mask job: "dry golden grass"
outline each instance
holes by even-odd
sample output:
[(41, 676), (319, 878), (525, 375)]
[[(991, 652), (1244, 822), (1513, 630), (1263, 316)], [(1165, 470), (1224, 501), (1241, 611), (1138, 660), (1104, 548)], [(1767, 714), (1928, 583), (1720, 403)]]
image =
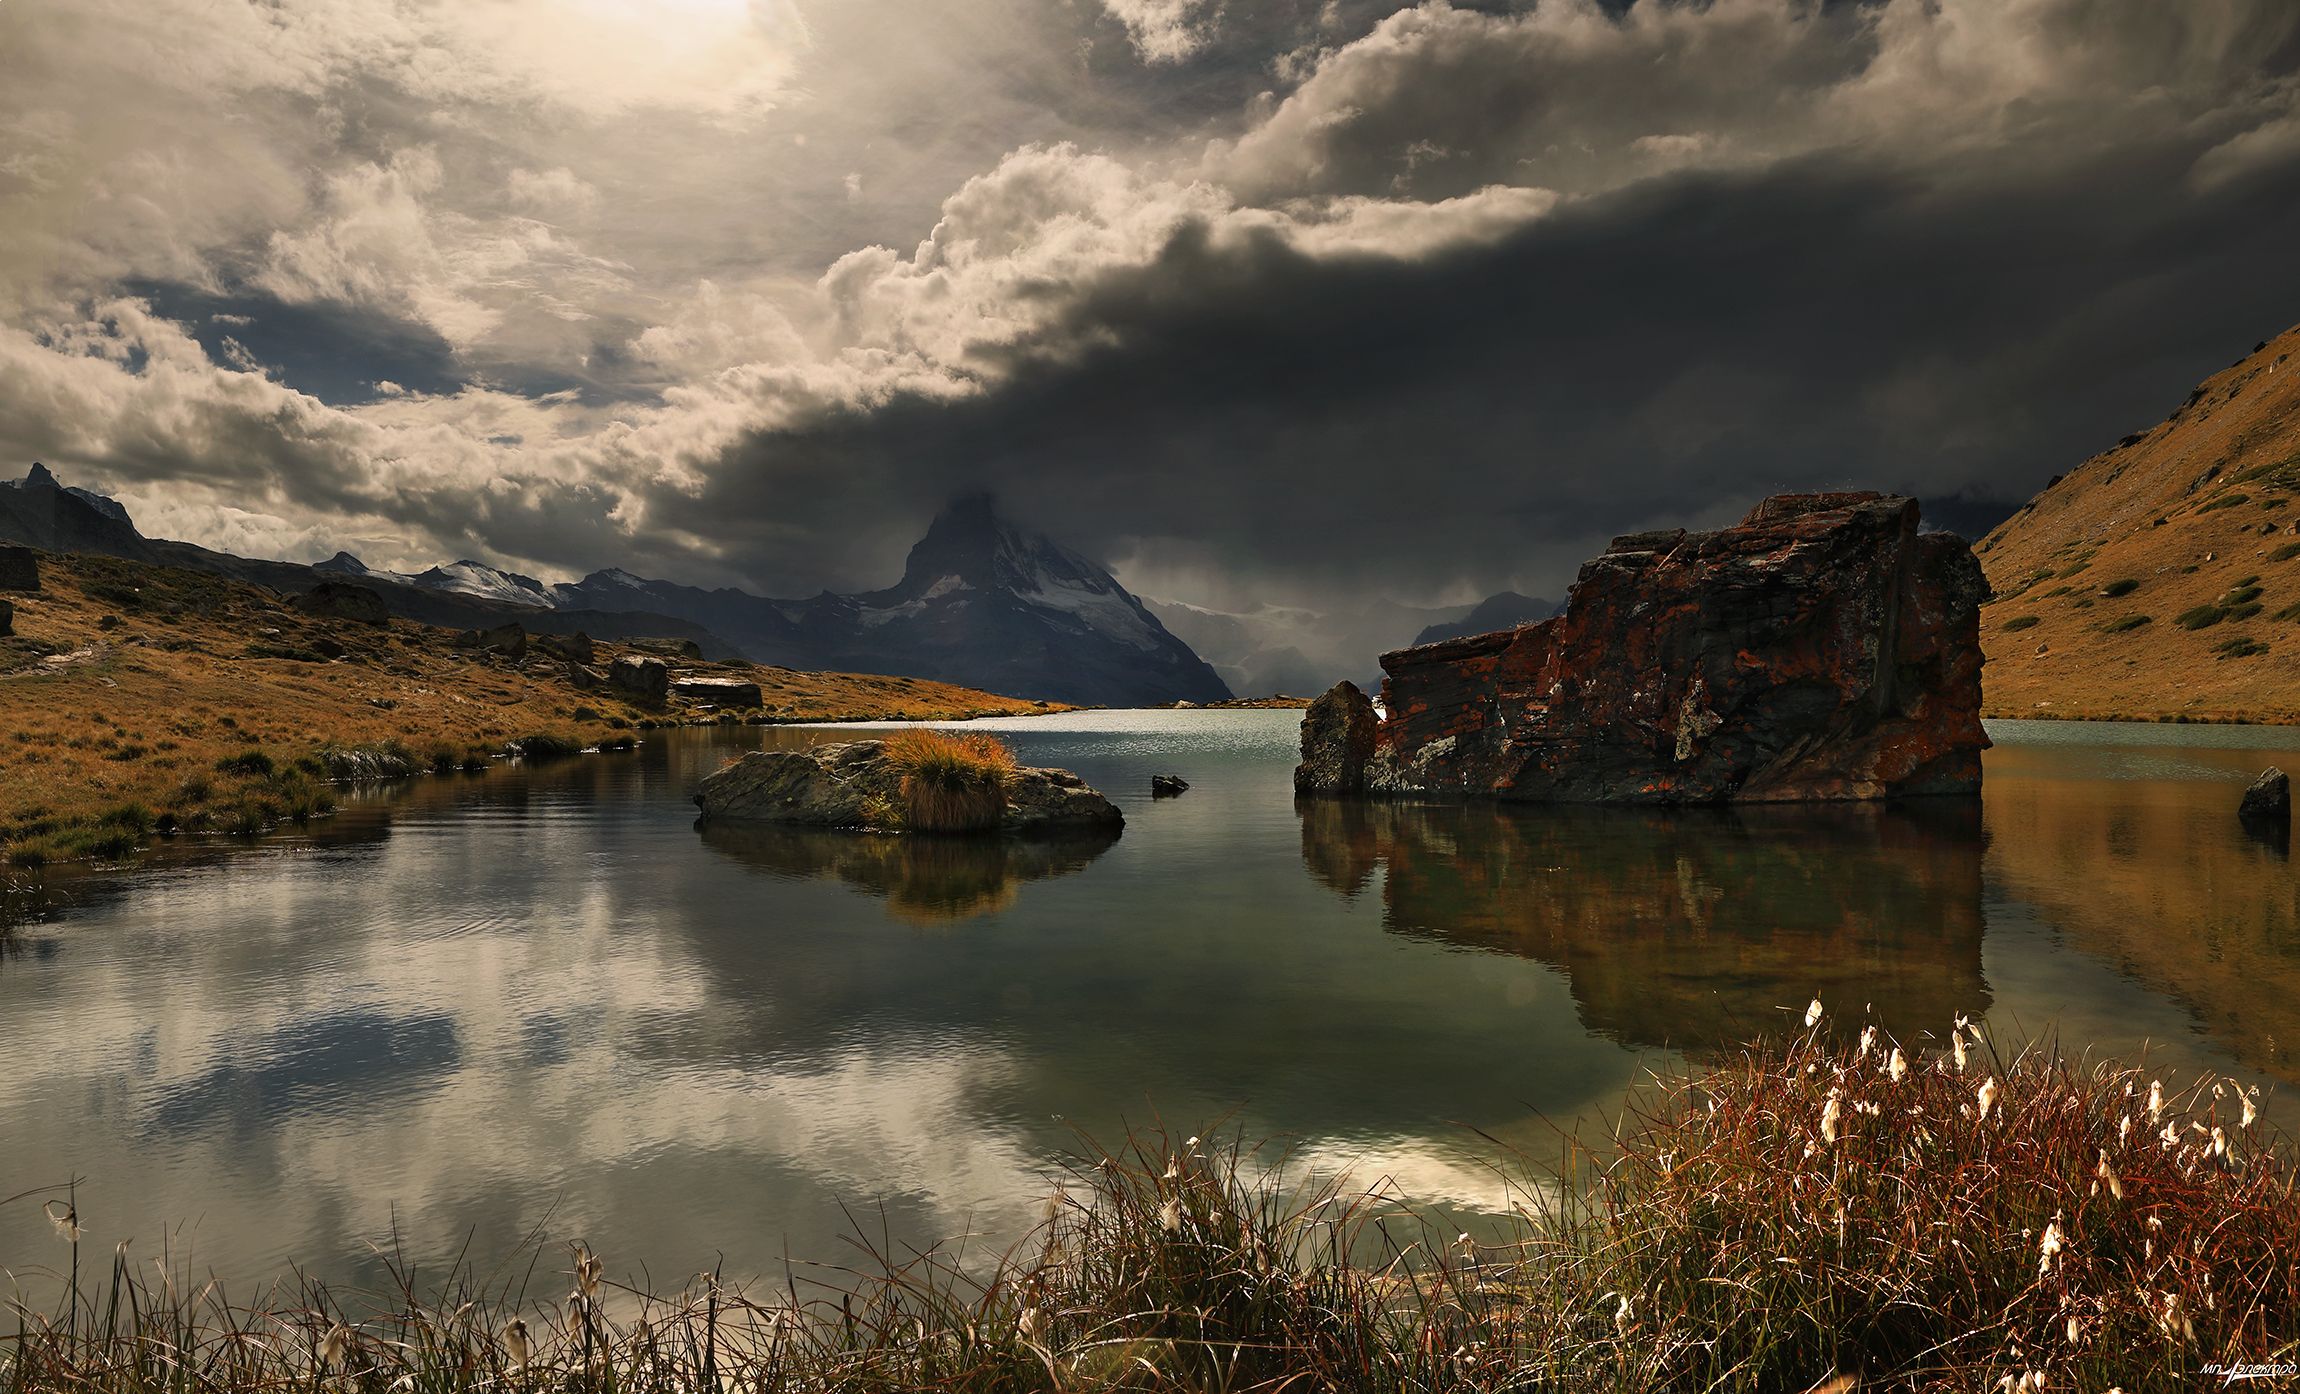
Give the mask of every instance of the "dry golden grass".
[(902, 775), (902, 824), (911, 830), (937, 832), (983, 831), (996, 826), (1004, 810), (1007, 782), (1017, 765), (1012, 751), (995, 737), (979, 733), (957, 734), (926, 729), (912, 729), (896, 733), (886, 741), (887, 756)]
[[(330, 778), (350, 769), (349, 751), (372, 767), (450, 768), (484, 762), (519, 742), (533, 755), (629, 741), (634, 731), (708, 717), (681, 703), (648, 707), (610, 689), (578, 690), (564, 662), (535, 655), (521, 662), (453, 644), (454, 632), (397, 620), (385, 627), (307, 617), (267, 590), (196, 572), (79, 556), (43, 558), (41, 593), (13, 595), (16, 637), (0, 639), (0, 840), (17, 863), (126, 851), (153, 831), (247, 831), (328, 811)], [(933, 720), (1050, 710), (1045, 705), (914, 678), (803, 672), (744, 664), (690, 664), (703, 671), (757, 681), (767, 721), (890, 718)], [(599, 666), (624, 649), (602, 643)]]
[(1982, 541), (1978, 553), (1998, 597), (1982, 611), (1987, 716), (2300, 722), (2300, 328), (2287, 331), (2204, 384), (2163, 423), (2078, 466)]

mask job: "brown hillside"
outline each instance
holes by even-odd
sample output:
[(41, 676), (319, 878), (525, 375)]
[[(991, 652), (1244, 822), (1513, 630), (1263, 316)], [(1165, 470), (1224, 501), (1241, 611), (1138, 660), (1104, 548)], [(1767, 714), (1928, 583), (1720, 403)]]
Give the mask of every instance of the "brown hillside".
[[(915, 678), (809, 672), (673, 658), (675, 675), (756, 681), (764, 709), (722, 712), (682, 696), (649, 702), (608, 687), (579, 687), (571, 664), (536, 650), (518, 658), (457, 642), (456, 632), (397, 619), (383, 626), (309, 616), (269, 590), (201, 572), (78, 555), (42, 557), (39, 593), (11, 592), (14, 636), (0, 638), (0, 847), (16, 866), (88, 855), (122, 855), (155, 835), (252, 832), (328, 812), (334, 780), (378, 767), (449, 771), (483, 763), (522, 743), (530, 756), (628, 744), (646, 729), (689, 722), (893, 718), (939, 720), (1062, 709)], [(631, 647), (598, 644), (599, 668)]]
[(2205, 382), (2163, 423), (2081, 463), (1981, 541), (1977, 551), (1997, 596), (1981, 613), (1988, 716), (2230, 720), (2300, 723), (2300, 340), (2297, 326)]

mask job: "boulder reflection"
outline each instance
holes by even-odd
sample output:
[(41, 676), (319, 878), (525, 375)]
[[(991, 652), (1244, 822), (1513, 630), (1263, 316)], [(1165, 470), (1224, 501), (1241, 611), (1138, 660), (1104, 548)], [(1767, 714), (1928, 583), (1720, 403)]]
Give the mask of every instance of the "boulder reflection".
[(729, 858), (767, 873), (796, 879), (831, 878), (887, 901), (890, 914), (911, 924), (938, 925), (988, 914), (1012, 906), (1023, 883), (1079, 872), (1118, 840), (1116, 831), (1100, 831), (1054, 839), (935, 836), (893, 836), (756, 824), (709, 823), (697, 825), (704, 844)]
[(1991, 1000), (1982, 970), (1982, 836), (1975, 802), (1945, 799), (1900, 807), (1765, 808), (1737, 810), (1524, 809), (1306, 800), (1299, 805), (1303, 860), (1316, 880), (1350, 898), (1380, 886), (1386, 928), (1394, 934), (1533, 958), (1564, 971), (1587, 1029), (1635, 1047), (1719, 1048), (1777, 1028), (1817, 994), (1841, 1029), (1858, 1030), (1866, 1006), (1881, 1027), (1903, 1038), (1945, 1030), (1959, 1012), (1979, 1017)]

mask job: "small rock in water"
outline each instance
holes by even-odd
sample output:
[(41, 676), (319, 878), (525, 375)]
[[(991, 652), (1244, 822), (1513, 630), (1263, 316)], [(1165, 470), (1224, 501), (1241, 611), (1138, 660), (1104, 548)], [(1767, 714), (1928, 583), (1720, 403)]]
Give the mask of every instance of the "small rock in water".
[(2245, 792), (2239, 807), (2239, 817), (2246, 822), (2289, 822), (2291, 817), (2291, 797), (2289, 777), (2277, 767), (2271, 766), (2264, 771)]
[(1164, 798), (1177, 796), (1188, 790), (1190, 784), (1180, 776), (1168, 774), (1152, 775), (1150, 782), (1151, 791), (1154, 798)]

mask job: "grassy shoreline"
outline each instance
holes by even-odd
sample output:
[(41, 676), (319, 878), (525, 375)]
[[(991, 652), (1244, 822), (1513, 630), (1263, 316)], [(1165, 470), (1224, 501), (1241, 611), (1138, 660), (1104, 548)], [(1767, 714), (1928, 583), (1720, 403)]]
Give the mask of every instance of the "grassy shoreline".
[(455, 631), (401, 621), (378, 625), (309, 616), (272, 591), (200, 573), (87, 556), (43, 557), (41, 592), (13, 595), (15, 635), (0, 639), (0, 846), (12, 866), (125, 857), (157, 835), (246, 835), (327, 815), (338, 783), (479, 768), (504, 757), (551, 758), (584, 750), (626, 748), (651, 729), (731, 721), (765, 724), (868, 719), (948, 720), (1065, 709), (901, 676), (804, 673), (744, 663), (672, 662), (699, 675), (753, 681), (761, 688), (762, 708), (722, 713), (680, 696), (650, 702), (589, 677), (631, 647), (600, 642), (592, 666), (537, 651), (513, 655), (458, 641)]
[(2209, 1362), (2290, 1362), (2300, 1344), (2300, 1218), (2292, 1143), (2258, 1120), (2251, 1097), (2210, 1077), (2178, 1085), (2133, 1068), (2071, 1062), (2041, 1049), (2004, 1060), (1962, 1023), (1927, 1047), (1818, 1029), (1663, 1078), (1631, 1104), (1602, 1150), (1572, 1149), (1558, 1172), (1530, 1183), (1513, 1232), (1487, 1242), (1381, 1192), (1296, 1176), (1281, 1154), (1155, 1133), (1075, 1158), (1034, 1234), (988, 1264), (954, 1248), (912, 1253), (864, 1244), (859, 1261), (745, 1287), (709, 1273), (667, 1296), (608, 1279), (604, 1259), (575, 1246), (528, 1278), (488, 1283), (465, 1272), (434, 1289), (346, 1295), (300, 1280), (241, 1306), (187, 1274), (155, 1281), (122, 1256), (83, 1256), (56, 1199), (44, 1196), (79, 1277), (77, 1301), (21, 1315), (19, 1334), (0, 1337), (0, 1389), (670, 1390), (1518, 1390), (2181, 1389)]

